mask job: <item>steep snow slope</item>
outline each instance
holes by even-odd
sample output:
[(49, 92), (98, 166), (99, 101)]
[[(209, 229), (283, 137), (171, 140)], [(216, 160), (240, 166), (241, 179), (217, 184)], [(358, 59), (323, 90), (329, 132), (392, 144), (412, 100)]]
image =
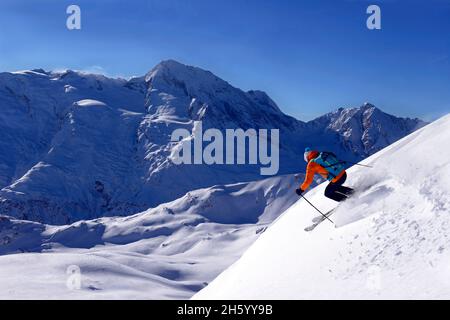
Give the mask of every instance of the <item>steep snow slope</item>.
[[(374, 170), (355, 166), (349, 170), (348, 184), (360, 190), (353, 198), (340, 205), (332, 218), (336, 223), (336, 228), (329, 222), (322, 223), (311, 233), (303, 230), (317, 214), (305, 201), (301, 200), (287, 210), (246, 252), (240, 259), (217, 278), (207, 287), (194, 296), (198, 299), (318, 299), (406, 298), (410, 299), (433, 298), (450, 298), (450, 150), (446, 147), (450, 139), (450, 116), (449, 114), (368, 158), (362, 163), (374, 166)], [(325, 212), (337, 205), (332, 201), (323, 197), (324, 183), (308, 193), (307, 197)]]
[[(82, 221), (66, 226), (53, 226), (0, 216), (0, 298), (87, 298), (136, 299), (189, 298), (238, 258), (242, 253), (261, 233), (269, 223), (297, 199), (292, 190), (297, 181), (291, 176), (282, 176), (256, 182), (217, 186), (190, 192), (181, 198), (142, 213), (127, 217), (104, 218), (88, 221)], [(65, 286), (69, 276), (65, 272), (70, 265), (79, 266), (82, 275), (81, 290), (70, 290)]]
[(62, 224), (105, 216), (129, 215), (179, 198), (189, 191), (218, 184), (227, 184), (260, 179), (260, 165), (175, 165), (170, 160), (170, 155), (178, 145), (170, 141), (172, 131), (180, 128), (193, 129), (194, 121), (202, 120), (204, 129), (215, 128), (222, 130), (240, 128), (280, 128), (280, 175), (305, 170), (301, 155), (306, 145), (346, 154), (347, 160), (359, 160), (421, 126), (423, 121), (391, 117), (370, 105), (349, 109), (344, 109), (306, 123), (285, 115), (265, 92), (255, 91), (244, 92), (207, 71), (170, 60), (156, 65), (146, 76), (125, 80), (71, 71), (51, 72), (37, 70), (0, 74), (0, 153), (0, 213), (19, 218), (54, 224)]

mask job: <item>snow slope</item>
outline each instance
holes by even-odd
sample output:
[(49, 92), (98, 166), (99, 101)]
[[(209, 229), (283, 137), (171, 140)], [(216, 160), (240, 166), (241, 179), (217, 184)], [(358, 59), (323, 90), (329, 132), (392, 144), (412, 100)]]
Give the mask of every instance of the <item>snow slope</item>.
[[(329, 222), (322, 223), (311, 233), (303, 230), (317, 214), (305, 201), (300, 200), (283, 213), (245, 253), (242, 257), (193, 298), (198, 299), (411, 299), (450, 299), (450, 150), (447, 146), (450, 139), (450, 115), (447, 115), (366, 159), (361, 163), (374, 166), (372, 170), (354, 166), (349, 171), (348, 185), (355, 187), (359, 190), (355, 196), (339, 206), (336, 212), (331, 217), (336, 223), (336, 228)], [(333, 208), (337, 204), (323, 197), (324, 183), (308, 193), (307, 197), (323, 211)]]
[[(194, 190), (177, 200), (129, 217), (109, 217), (86, 221), (80, 221), (70, 225), (54, 226), (0, 216), (0, 298), (19, 299), (84, 299), (88, 298), (107, 299), (152, 299), (189, 298), (238, 258), (278, 214), (290, 206), (297, 199), (292, 190), (298, 182), (292, 175), (271, 178), (255, 182), (213, 186), (206, 189)], [(69, 276), (66, 272), (71, 265), (79, 267), (82, 273), (80, 290), (69, 290), (66, 285)]]

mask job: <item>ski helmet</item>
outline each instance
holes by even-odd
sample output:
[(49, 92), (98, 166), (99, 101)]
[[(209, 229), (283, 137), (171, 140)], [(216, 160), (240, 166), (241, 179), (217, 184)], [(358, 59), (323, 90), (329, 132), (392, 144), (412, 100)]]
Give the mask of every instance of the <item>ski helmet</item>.
[(305, 150), (304, 154), (304, 158), (305, 162), (308, 162), (308, 156), (311, 151), (312, 150), (308, 147), (306, 147)]

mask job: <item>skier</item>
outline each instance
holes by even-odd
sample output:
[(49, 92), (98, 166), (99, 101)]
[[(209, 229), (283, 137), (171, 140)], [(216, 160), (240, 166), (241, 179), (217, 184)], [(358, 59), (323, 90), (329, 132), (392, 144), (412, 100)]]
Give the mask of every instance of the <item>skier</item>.
[(325, 196), (339, 202), (348, 198), (354, 191), (352, 188), (343, 186), (343, 184), (346, 180), (347, 176), (344, 166), (343, 167), (344, 161), (339, 161), (333, 153), (329, 152), (319, 152), (306, 147), (304, 155), (304, 158), (307, 163), (306, 173), (304, 181), (300, 187), (294, 191), (300, 196), (301, 196), (305, 190), (309, 187), (313, 180), (314, 175), (318, 173), (330, 182), (325, 190)]

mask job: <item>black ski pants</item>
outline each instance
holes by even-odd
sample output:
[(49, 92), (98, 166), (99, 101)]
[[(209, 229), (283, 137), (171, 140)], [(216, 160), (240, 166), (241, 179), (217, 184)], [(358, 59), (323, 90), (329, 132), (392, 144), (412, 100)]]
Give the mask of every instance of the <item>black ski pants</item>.
[(338, 181), (329, 183), (325, 190), (325, 196), (336, 201), (340, 202), (346, 199), (349, 195), (353, 193), (354, 189), (347, 187), (341, 185), (346, 181), (347, 175), (345, 172), (344, 174)]

